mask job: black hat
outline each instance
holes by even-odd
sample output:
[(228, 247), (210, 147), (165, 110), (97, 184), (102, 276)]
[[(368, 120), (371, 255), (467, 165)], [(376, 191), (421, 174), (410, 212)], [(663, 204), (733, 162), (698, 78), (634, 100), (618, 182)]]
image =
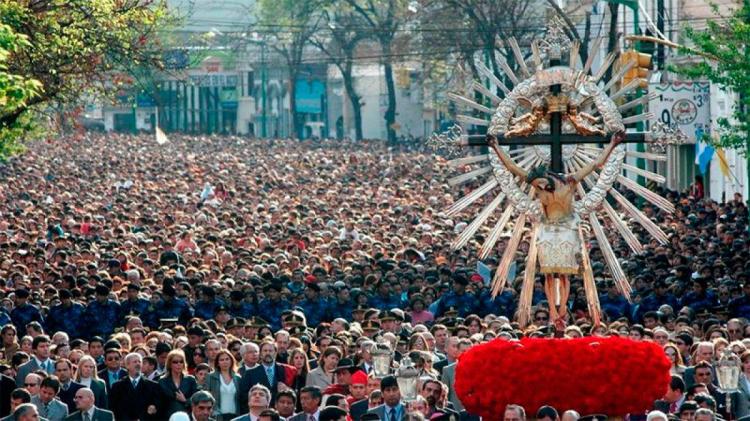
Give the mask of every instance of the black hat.
[(445, 310), (444, 315), (447, 316), (450, 314), (452, 314), (456, 315), (459, 313), (457, 307), (453, 306), (450, 306)]
[(358, 370), (358, 369), (354, 364), (352, 360), (348, 358), (343, 358), (339, 360), (335, 370), (337, 372), (341, 370), (347, 370), (351, 372), (354, 372)]
[(361, 304), (354, 308), (352, 312), (353, 313), (362, 313), (366, 312), (370, 308), (366, 305)]
[(298, 337), (307, 333), (307, 329), (303, 326), (292, 326), (288, 331), (291, 336)]
[(266, 326), (270, 326), (268, 322), (263, 319), (259, 317), (255, 316), (256, 317), (251, 317), (245, 325), (251, 327), (256, 328), (261, 328)]
[(361, 326), (363, 330), (380, 330), (381, 326), (379, 321), (369, 319), (362, 322)]
[(16, 289), (15, 292), (15, 296), (18, 298), (27, 298), (30, 296), (30, 292), (26, 289)]
[(391, 310), (387, 310), (389, 311), (385, 311), (380, 314), (379, 318), (381, 322), (397, 320), (395, 316)]
[(232, 329), (238, 327), (242, 327), (242, 326), (236, 318), (232, 318), (227, 322), (226, 327), (227, 330)]
[(273, 283), (272, 283), (265, 286), (264, 285), (263, 292), (267, 292), (271, 290), (274, 290), (278, 292), (281, 292), (282, 288), (281, 285)]
[(307, 282), (306, 287), (311, 289), (317, 292), (320, 292), (321, 290), (320, 286), (316, 283), (308, 283)]
[(195, 335), (203, 337), (204, 333), (203, 329), (199, 326), (195, 325), (190, 327), (187, 331), (187, 335)]
[(105, 285), (100, 283), (96, 285), (95, 290), (96, 295), (100, 295), (105, 296), (109, 295), (110, 291), (110, 289)]
[(60, 299), (68, 299), (72, 298), (72, 293), (67, 289), (62, 289), (59, 291), (59, 295)]
[(297, 325), (305, 326), (305, 317), (298, 311), (292, 311), (282, 317), (283, 323), (292, 326), (299, 326)]
[(109, 340), (104, 344), (103, 348), (105, 352), (111, 349), (121, 350), (121, 345), (118, 341), (114, 340)]
[(244, 297), (245, 294), (241, 291), (237, 290), (232, 290), (230, 293), (230, 299), (233, 301), (241, 301)]
[(318, 417), (318, 421), (338, 421), (339, 419), (348, 415), (348, 412), (342, 409), (337, 406), (327, 406), (321, 409)]
[(140, 289), (141, 289), (139, 285), (133, 283), (129, 283), (131, 284), (128, 284), (127, 289), (130, 290), (140, 291)]
[(455, 273), (452, 277), (453, 282), (457, 284), (465, 286), (469, 284), (469, 280), (464, 274), (460, 273)]

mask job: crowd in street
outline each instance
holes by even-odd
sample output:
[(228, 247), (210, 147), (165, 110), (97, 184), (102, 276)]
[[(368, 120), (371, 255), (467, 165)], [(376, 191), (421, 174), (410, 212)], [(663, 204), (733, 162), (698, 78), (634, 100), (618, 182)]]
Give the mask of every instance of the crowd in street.
[[(671, 387), (649, 412), (629, 415), (631, 420), (665, 421), (675, 419), (702, 421), (750, 416), (750, 265), (747, 206), (738, 194), (721, 204), (702, 197), (702, 189), (679, 192), (660, 190), (678, 209), (672, 216), (644, 202), (641, 210), (667, 233), (671, 242), (661, 246), (632, 221), (646, 252), (635, 256), (612, 228), (611, 242), (634, 291), (631, 303), (621, 297), (604, 266), (598, 244), (593, 240), (590, 252), (605, 323), (591, 326), (581, 280), (573, 278), (566, 329), (560, 331), (550, 322), (541, 278), (535, 287), (532, 325), (520, 326), (514, 317), (527, 244), (519, 247), (515, 281), (494, 299), (489, 291), (489, 275), (478, 268), (477, 254), (486, 231), (456, 252), (449, 245), (484, 205), (481, 201), (457, 217), (447, 217), (442, 211), (474, 185), (450, 188), (445, 181), (456, 172), (445, 160), (419, 148), (390, 147), (382, 141), (300, 141), (171, 135), (171, 142), (159, 146), (150, 135), (89, 135), (64, 141), (31, 143), (27, 152), (0, 165), (0, 417), (4, 420), (238, 420), (242, 421), (415, 420), (479, 420), (464, 409), (454, 387), (457, 360), (469, 347), (489, 341), (537, 337), (622, 336), (659, 343), (673, 362)], [(375, 376), (372, 351), (378, 343), (390, 344), (396, 365), (408, 357), (419, 371), (418, 396), (406, 401), (395, 376)], [(727, 347), (741, 357), (743, 372), (729, 411), (717, 383), (716, 362)], [(512, 405), (496, 419), (519, 421), (528, 418), (573, 421), (583, 417), (572, 408), (543, 407), (534, 415)], [(494, 270), (509, 236), (504, 234), (495, 253), (481, 264)]]

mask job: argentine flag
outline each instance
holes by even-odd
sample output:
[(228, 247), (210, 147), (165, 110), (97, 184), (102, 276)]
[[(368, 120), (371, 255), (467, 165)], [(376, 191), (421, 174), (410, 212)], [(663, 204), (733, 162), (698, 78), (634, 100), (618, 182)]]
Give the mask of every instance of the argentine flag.
[(702, 127), (697, 127), (695, 131), (696, 142), (695, 145), (695, 164), (699, 166), (700, 173), (704, 175), (707, 171), (713, 155), (714, 153), (714, 148), (703, 140), (704, 131)]

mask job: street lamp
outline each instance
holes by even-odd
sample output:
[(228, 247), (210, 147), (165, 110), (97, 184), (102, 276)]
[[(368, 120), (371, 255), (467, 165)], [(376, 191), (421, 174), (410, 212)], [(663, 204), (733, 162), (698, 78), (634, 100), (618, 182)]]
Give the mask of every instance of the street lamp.
[(722, 356), (716, 366), (716, 372), (720, 389), (726, 396), (726, 410), (728, 414), (731, 414), (731, 394), (738, 391), (739, 379), (742, 367), (741, 359), (727, 347), (724, 351)]
[(373, 370), (375, 377), (380, 378), (390, 375), (391, 369), (391, 365), (393, 358), (393, 352), (388, 344), (384, 342), (377, 342), (371, 351), (373, 362)]
[(416, 400), (418, 395), (417, 390), (417, 382), (419, 375), (417, 368), (413, 364), (411, 360), (408, 356), (404, 356), (396, 373), (397, 380), (402, 398), (407, 402)]

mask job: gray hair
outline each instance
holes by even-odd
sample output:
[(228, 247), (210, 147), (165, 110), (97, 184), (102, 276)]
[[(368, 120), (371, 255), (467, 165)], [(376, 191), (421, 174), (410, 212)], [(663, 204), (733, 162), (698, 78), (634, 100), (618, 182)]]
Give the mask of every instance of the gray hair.
[(268, 388), (261, 384), (257, 384), (253, 386), (252, 386), (248, 393), (248, 398), (254, 391), (258, 390), (262, 391), (265, 395), (269, 405), (271, 401), (272, 397), (270, 390)]
[(656, 410), (649, 412), (647, 416), (647, 421), (657, 421), (659, 420), (668, 421), (668, 417), (667, 416), (664, 412)]
[(13, 413), (13, 420), (17, 421), (33, 411), (37, 411), (36, 406), (30, 403), (23, 403), (17, 407)]
[(701, 415), (705, 416), (709, 416), (711, 421), (712, 421), (716, 420), (714, 412), (709, 409), (705, 408), (700, 408), (695, 412), (694, 417), (696, 418)]
[(247, 342), (242, 345), (240, 350), (240, 354), (244, 356), (246, 353), (250, 351), (250, 349), (254, 349), (256, 351), (254, 352), (259, 352), (259, 346), (256, 344), (252, 342)]
[(516, 412), (518, 416), (521, 420), (526, 420), (526, 414), (524, 409), (522, 406), (514, 404), (510, 404), (506, 406), (505, 411), (512, 410)]
[(124, 359), (125, 364), (127, 364), (130, 360), (135, 359), (142, 361), (143, 359), (142, 355), (136, 352), (132, 352), (128, 354), (127, 354)]

